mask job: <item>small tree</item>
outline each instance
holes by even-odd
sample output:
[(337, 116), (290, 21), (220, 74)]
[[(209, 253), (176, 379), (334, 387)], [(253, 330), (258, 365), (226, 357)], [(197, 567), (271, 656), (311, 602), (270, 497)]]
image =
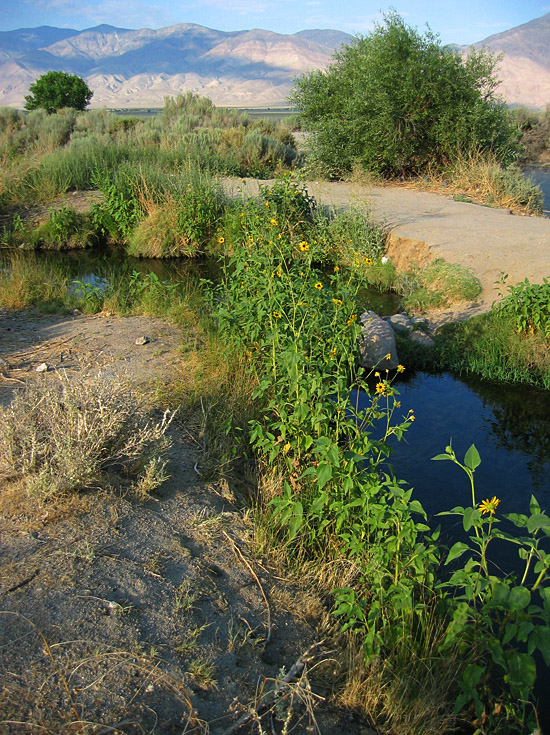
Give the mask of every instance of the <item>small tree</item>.
[(38, 78), (29, 88), (30, 94), (25, 97), (25, 109), (30, 110), (43, 108), (50, 114), (66, 107), (82, 111), (90, 102), (93, 92), (81, 77), (60, 71), (50, 71)]
[(312, 134), (311, 148), (313, 156), (331, 175), (338, 176), (358, 165), (366, 170), (389, 176), (416, 173), (429, 164), (439, 166), (447, 164), (459, 153), (493, 151), (504, 158), (514, 156), (517, 137), (504, 105), (495, 97), (496, 80), (494, 74), (498, 59), (483, 51), (472, 51), (465, 60), (457, 51), (441, 45), (437, 37), (429, 31), (422, 35), (404, 23), (397, 14), (391, 13), (367, 37), (359, 37), (335, 56), (335, 62), (325, 71), (315, 71), (301, 78), (295, 86), (291, 101), (301, 110), (302, 127)]

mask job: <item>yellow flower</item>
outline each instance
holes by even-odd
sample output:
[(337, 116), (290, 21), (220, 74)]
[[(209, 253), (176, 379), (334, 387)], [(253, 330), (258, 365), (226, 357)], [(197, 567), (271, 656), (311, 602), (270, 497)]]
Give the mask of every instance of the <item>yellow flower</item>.
[(343, 301), (337, 298), (334, 298), (332, 299), (333, 303), (334, 303), (338, 305), (342, 305)]
[(380, 377), (380, 371), (379, 373), (378, 371), (374, 373), (375, 377)]
[(491, 499), (487, 499), (481, 502), (479, 506), (479, 510), (480, 510), (482, 514), (489, 514), (494, 515), (496, 509), (500, 503), (500, 499), (495, 496), (494, 495)]
[(253, 236), (249, 236), (248, 239), (251, 244), (252, 242), (253, 244), (254, 240)]
[(284, 455), (285, 455), (290, 451), (291, 447), (291, 446), (290, 442), (288, 442), (283, 446), (282, 453)]
[(352, 326), (354, 322), (355, 322), (357, 318), (357, 314), (353, 314), (348, 318), (347, 322), (347, 326)]
[(316, 282), (314, 286), (316, 290), (322, 290), (323, 286), (324, 285), (320, 282)]
[(220, 236), (218, 240), (219, 244), (223, 244), (225, 242), (225, 238), (222, 236)]
[(278, 237), (279, 240), (282, 239), (282, 234), (280, 233), (279, 232)]
[(269, 207), (270, 206), (268, 201), (267, 202), (266, 200), (265, 205), (268, 209)]
[(282, 314), (277, 311), (273, 311), (273, 316), (278, 319), (282, 318)]
[(335, 355), (336, 357), (336, 351), (337, 353), (336, 347), (333, 347), (333, 348), (330, 355), (330, 359), (334, 359)]
[(371, 258), (364, 258), (363, 260), (364, 264), (368, 265), (368, 266), (372, 265), (372, 261), (373, 262)]
[(276, 219), (274, 218), (273, 218), (270, 220), (272, 225), (275, 227), (279, 224), (278, 223)]
[(381, 382), (380, 382), (376, 384), (376, 392), (380, 394), (384, 394), (385, 390), (385, 384)]
[(404, 372), (405, 368), (403, 365), (399, 364), (397, 367), (397, 371), (400, 373)]
[(310, 246), (306, 241), (301, 241), (299, 245), (300, 250), (303, 252), (305, 252), (309, 250)]
[(410, 415), (409, 417), (409, 421), (412, 422), (416, 421), (415, 420), (415, 416), (414, 415)]
[(391, 353), (387, 353), (385, 357), (386, 360), (391, 360)]
[(339, 266), (335, 265), (337, 266), (334, 266), (334, 269), (333, 269), (335, 273), (339, 272), (340, 268), (339, 270)]

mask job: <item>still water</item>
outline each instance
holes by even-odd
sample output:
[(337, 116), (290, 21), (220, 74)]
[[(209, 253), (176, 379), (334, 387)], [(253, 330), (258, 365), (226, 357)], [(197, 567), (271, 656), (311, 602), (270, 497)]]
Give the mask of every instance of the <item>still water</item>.
[(544, 199), (543, 206), (545, 215), (550, 217), (550, 167), (539, 167), (532, 166), (524, 168), (524, 173), (530, 177), (536, 183), (540, 186), (543, 192)]
[(417, 497), (430, 515), (457, 505), (470, 504), (469, 482), (462, 470), (449, 462), (432, 462), (431, 457), (443, 452), (450, 441), (458, 457), (462, 459), (469, 446), (475, 444), (483, 460), (475, 474), (478, 500), (496, 495), (501, 499), (500, 512), (528, 512), (531, 494), (535, 495), (544, 509), (550, 511), (550, 393), (523, 387), (492, 384), (471, 379), (459, 379), (447, 373), (436, 375), (419, 372), (394, 385), (400, 393), (401, 414), (413, 408), (416, 418), (401, 442), (391, 441), (393, 452), (390, 460), (398, 477), (404, 479), (415, 488)]

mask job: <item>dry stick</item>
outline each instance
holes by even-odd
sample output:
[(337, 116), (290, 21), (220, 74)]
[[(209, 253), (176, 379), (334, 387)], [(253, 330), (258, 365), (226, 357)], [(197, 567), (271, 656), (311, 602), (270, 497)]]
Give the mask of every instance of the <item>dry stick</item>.
[(271, 613), (269, 603), (266, 595), (258, 577), (251, 566), (242, 553), (233, 539), (222, 529), (221, 530), (222, 534), (228, 539), (237, 557), (247, 568), (256, 582), (259, 588), (265, 603), (267, 612), (267, 635), (264, 646), (266, 646), (270, 641), (272, 629), (271, 622)]
[[(201, 395), (200, 401), (201, 409), (203, 416), (204, 424), (203, 433), (202, 448), (204, 454), (206, 451), (206, 437), (207, 417), (207, 413), (205, 413), (202, 397)], [(193, 468), (197, 475), (202, 479), (202, 476), (198, 470), (199, 459), (198, 459)]]
[(254, 710), (248, 712), (230, 727), (223, 731), (222, 735), (232, 735), (236, 732), (244, 725), (248, 723), (251, 719), (256, 718), (270, 706), (275, 698), (279, 695), (283, 684), (287, 685), (301, 676), (306, 665), (315, 658), (317, 651), (325, 642), (324, 638), (323, 640), (313, 644), (299, 657), (275, 689), (267, 693), (263, 701), (260, 702)]
[(26, 385), (27, 384), (23, 381), (17, 378), (11, 378), (7, 376), (0, 372), (0, 377), (6, 381), (15, 382), (22, 384), (22, 385)]

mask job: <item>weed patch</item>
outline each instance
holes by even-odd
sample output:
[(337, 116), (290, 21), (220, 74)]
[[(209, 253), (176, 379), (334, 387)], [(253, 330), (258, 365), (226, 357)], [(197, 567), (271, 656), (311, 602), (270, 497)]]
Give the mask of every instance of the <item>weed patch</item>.
[(160, 421), (153, 421), (148, 415), (141, 400), (128, 388), (99, 376), (93, 379), (71, 380), (59, 375), (58, 381), (39, 386), (28, 386), (25, 391), (17, 394), (8, 408), (2, 409), (0, 436), (0, 465), (4, 478), (22, 477), (30, 494), (36, 495), (45, 500), (67, 493), (111, 484), (111, 477), (116, 477), (128, 486), (137, 482), (138, 495), (144, 496), (165, 479), (164, 464), (161, 460), (170, 443), (166, 432), (174, 415), (166, 413)]

